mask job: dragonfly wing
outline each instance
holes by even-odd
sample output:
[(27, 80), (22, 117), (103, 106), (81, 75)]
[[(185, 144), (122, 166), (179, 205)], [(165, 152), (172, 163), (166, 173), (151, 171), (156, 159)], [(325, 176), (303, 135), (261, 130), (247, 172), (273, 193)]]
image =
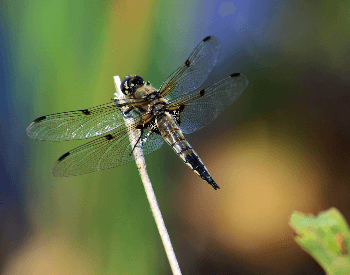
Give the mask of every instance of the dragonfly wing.
[(171, 74), (163, 84), (159, 90), (162, 96), (166, 99), (170, 101), (196, 89), (202, 85), (205, 81), (215, 65), (219, 55), (221, 47), (220, 41), (216, 38), (211, 36), (208, 36), (196, 47), (184, 64)]
[[(53, 171), (54, 176), (60, 177), (69, 176), (74, 176), (112, 168), (129, 163), (134, 160), (134, 155), (129, 153), (133, 152), (126, 126), (117, 129), (108, 134), (80, 146), (66, 153), (59, 158), (54, 166)], [(145, 155), (150, 153), (160, 148), (163, 143), (163, 138), (159, 135), (154, 133), (147, 138), (147, 142), (143, 146), (143, 151)], [(144, 132), (146, 135), (149, 131), (149, 129), (145, 129)], [(133, 129), (136, 127), (129, 127)]]
[(247, 86), (248, 84), (247, 76), (237, 73), (227, 77), (207, 88), (190, 94), (169, 103), (170, 105), (170, 110), (180, 110), (180, 125), (183, 132), (187, 134), (192, 133), (208, 124), (212, 121), (239, 97)]
[(59, 141), (67, 140), (84, 139), (104, 134), (124, 124), (123, 116), (114, 102), (113, 102), (83, 110), (72, 111), (49, 115), (38, 118), (31, 123), (26, 130), (29, 137), (40, 140)]

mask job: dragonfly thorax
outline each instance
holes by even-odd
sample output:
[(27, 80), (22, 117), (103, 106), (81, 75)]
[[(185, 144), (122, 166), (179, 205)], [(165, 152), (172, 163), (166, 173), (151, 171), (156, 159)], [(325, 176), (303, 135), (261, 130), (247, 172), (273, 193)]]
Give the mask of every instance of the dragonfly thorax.
[(158, 117), (163, 115), (169, 108), (169, 104), (167, 100), (161, 96), (160, 92), (151, 85), (150, 82), (144, 82), (140, 76), (135, 75), (131, 76), (125, 78), (122, 82), (121, 87), (128, 98), (133, 99), (142, 99), (143, 101), (139, 104), (135, 104), (134, 108), (137, 108), (139, 112), (143, 115), (150, 115), (154, 117)]
[(153, 100), (152, 100), (148, 106), (148, 112), (152, 115), (156, 117), (158, 117), (162, 115), (168, 110), (169, 106), (169, 105), (166, 99), (165, 99), (160, 96), (158, 96), (160, 97)]
[(147, 114), (152, 116), (154, 117), (158, 117), (162, 115), (168, 110), (169, 106), (169, 104), (167, 100), (161, 96), (159, 92), (154, 88), (152, 86), (148, 87), (143, 87), (138, 89), (134, 94), (133, 98), (140, 98), (145, 99), (145, 103), (138, 106), (137, 107), (139, 110), (143, 115)]

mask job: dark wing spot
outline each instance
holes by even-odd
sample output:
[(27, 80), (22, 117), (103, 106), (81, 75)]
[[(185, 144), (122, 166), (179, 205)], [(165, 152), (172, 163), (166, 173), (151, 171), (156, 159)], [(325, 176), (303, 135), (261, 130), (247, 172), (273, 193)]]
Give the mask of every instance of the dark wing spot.
[(81, 110), (82, 113), (86, 115), (90, 115), (91, 114), (89, 110), (87, 109), (83, 110)]
[(241, 75), (240, 73), (234, 73), (229, 76), (233, 77), (237, 77)]
[(69, 152), (68, 152), (64, 154), (57, 160), (60, 161), (61, 161), (65, 158), (71, 153)]
[(188, 68), (190, 65), (190, 61), (187, 59), (185, 63), (185, 64)]
[(110, 134), (109, 134), (104, 137), (108, 140), (112, 140), (113, 138), (114, 137)]
[(44, 116), (40, 117), (34, 120), (33, 123), (37, 123), (47, 118), (45, 117), (47, 116)]
[(181, 112), (184, 110), (185, 106), (186, 105), (181, 105), (181, 107), (180, 105), (178, 109), (180, 113)]
[(204, 41), (202, 42), (205, 42), (211, 39), (212, 37), (213, 36), (208, 36), (202, 40)]
[(205, 94), (205, 89), (204, 89), (199, 92), (201, 97), (202, 96)]

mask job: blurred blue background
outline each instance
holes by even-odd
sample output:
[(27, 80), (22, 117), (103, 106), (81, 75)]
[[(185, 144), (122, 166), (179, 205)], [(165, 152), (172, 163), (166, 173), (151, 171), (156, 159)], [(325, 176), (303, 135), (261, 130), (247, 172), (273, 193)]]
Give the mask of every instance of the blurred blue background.
[(157, 87), (179, 66), (183, 63), (196, 45), (206, 36), (213, 35), (221, 40), (222, 50), (217, 64), (204, 86), (211, 84), (232, 73), (241, 72), (248, 77), (250, 84), (240, 98), (211, 124), (187, 137), (221, 188), (215, 191), (195, 174), (166, 146), (146, 157), (149, 173), (183, 274), (323, 274), (322, 270), (313, 259), (295, 244), (292, 230), (288, 225), (289, 215), (295, 210), (314, 214), (335, 206), (350, 221), (350, 174), (349, 51), (350, 1), (155, 1), (82, 1), (4, 0), (0, 2), (1, 91), (3, 96), (0, 102), (1, 124), (0, 250), (1, 274), (172, 274), (134, 162), (118, 168), (72, 178), (55, 178), (50, 171), (59, 156), (87, 141), (76, 141), (55, 143), (30, 140), (24, 129), (36, 118), (48, 114), (87, 108), (109, 102), (114, 92), (113, 75), (139, 74)]

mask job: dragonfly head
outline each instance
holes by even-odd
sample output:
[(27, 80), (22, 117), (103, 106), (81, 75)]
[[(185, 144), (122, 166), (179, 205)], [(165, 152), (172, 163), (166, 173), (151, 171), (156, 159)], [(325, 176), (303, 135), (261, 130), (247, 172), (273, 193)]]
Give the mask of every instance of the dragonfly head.
[(130, 75), (132, 76), (127, 76), (121, 83), (121, 89), (124, 94), (128, 96), (133, 96), (136, 90), (144, 85), (144, 81), (140, 76), (136, 75)]

